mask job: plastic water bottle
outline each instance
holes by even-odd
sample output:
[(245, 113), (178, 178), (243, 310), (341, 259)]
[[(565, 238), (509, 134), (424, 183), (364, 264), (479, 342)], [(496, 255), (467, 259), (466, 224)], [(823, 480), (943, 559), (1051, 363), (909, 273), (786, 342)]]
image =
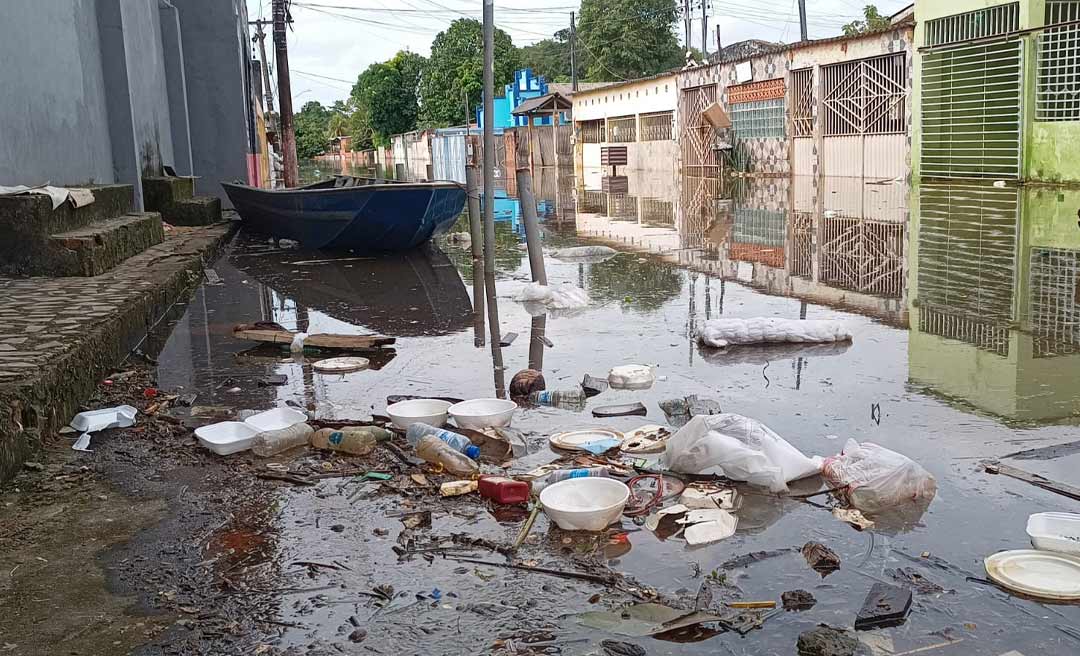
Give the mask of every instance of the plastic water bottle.
[[(442, 467), (451, 474), (464, 477), (470, 477), (475, 475), (479, 472), (479, 468), (475, 460), (456, 450), (452, 446), (435, 435), (423, 433), (414, 445), (416, 455), (428, 462)], [(410, 430), (418, 424), (413, 424)]]
[(478, 458), (481, 450), (466, 437), (454, 432), (417, 422), (410, 425), (405, 433), (408, 443), (416, 449), (421, 439), (426, 436), (433, 436), (447, 444), (456, 451), (474, 459)]
[(347, 426), (340, 429), (324, 428), (317, 431), (310, 438), (311, 445), (316, 448), (341, 452), (353, 455), (366, 455), (374, 450), (377, 443), (389, 440), (393, 434), (383, 428), (372, 426)]
[(610, 472), (608, 468), (604, 467), (591, 467), (587, 468), (578, 468), (574, 469), (558, 470), (551, 472), (547, 478), (547, 483), (551, 484), (574, 478), (593, 477), (610, 477)]
[(529, 395), (528, 400), (532, 403), (537, 405), (554, 407), (571, 410), (577, 410), (579, 411), (585, 407), (587, 398), (585, 393), (581, 388), (568, 390), (556, 390), (535, 392)]
[(264, 457), (274, 455), (302, 445), (307, 445), (314, 430), (308, 423), (300, 423), (285, 428), (258, 433), (253, 439), (251, 450), (255, 455)]

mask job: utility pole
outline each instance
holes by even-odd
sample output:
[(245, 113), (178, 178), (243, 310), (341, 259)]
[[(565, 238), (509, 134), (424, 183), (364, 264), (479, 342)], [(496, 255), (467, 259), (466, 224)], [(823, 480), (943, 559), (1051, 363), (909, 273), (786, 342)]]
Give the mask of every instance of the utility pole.
[(500, 344), (501, 340), (495, 284), (495, 261), (494, 186), (495, 149), (493, 124), (494, 120), (494, 0), (483, 0), (483, 32), (484, 62), (483, 77), (483, 192), (484, 242), (484, 272), (489, 333), (497, 398), (505, 398), (503, 363)]
[(716, 47), (717, 56), (720, 57), (722, 54), (723, 47), (722, 45), (720, 31), (720, 25), (718, 24), (715, 29)]
[(290, 78), (286, 36), (286, 0), (273, 0), (272, 6), (273, 16), (273, 34), (276, 58), (279, 96), (281, 109), (280, 114), (280, 141), (282, 149), (284, 187), (294, 187), (298, 185), (298, 173)]
[(570, 62), (572, 86), (572, 91), (578, 92), (578, 82), (576, 66), (576, 39), (575, 12), (570, 12)]
[(266, 34), (263, 28), (266, 23), (263, 19), (259, 19), (253, 22), (257, 27), (256, 38), (259, 45), (264, 92), (266, 107), (268, 112), (274, 112), (274, 104), (272, 88), (269, 76), (268, 67), (268, 62), (265, 47), (265, 40)]
[(707, 0), (701, 0), (701, 23), (702, 50), (701, 48), (703, 63), (707, 61), (707, 35), (708, 31), (707, 10)]
[(691, 17), (690, 0), (683, 0), (683, 18), (684, 26), (685, 50), (689, 51), (691, 47)]
[(807, 41), (808, 39), (807, 29), (806, 6), (805, 0), (799, 0), (798, 4), (799, 6), (800, 32), (802, 41)]

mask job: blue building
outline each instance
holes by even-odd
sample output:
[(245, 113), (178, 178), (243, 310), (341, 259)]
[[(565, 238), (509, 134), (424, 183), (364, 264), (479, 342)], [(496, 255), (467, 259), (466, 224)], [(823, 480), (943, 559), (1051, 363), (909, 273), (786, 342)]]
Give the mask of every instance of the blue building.
[[(527, 126), (527, 118), (512, 116), (511, 112), (524, 101), (546, 95), (551, 92), (544, 76), (535, 76), (530, 68), (515, 70), (514, 81), (504, 86), (504, 97), (494, 99), (494, 115), (495, 119), (493, 125), (495, 129)], [(483, 106), (477, 108), (476, 113), (477, 124), (481, 129), (484, 125)], [(551, 125), (551, 120), (550, 116), (535, 120), (534, 125)]]

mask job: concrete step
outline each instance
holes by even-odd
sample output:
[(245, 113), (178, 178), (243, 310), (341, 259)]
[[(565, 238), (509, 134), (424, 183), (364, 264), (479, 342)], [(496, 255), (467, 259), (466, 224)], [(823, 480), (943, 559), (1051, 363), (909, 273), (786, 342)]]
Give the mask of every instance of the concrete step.
[(210, 225), (222, 221), (221, 200), (217, 197), (201, 196), (175, 201), (171, 206), (161, 211), (162, 216), (167, 223), (178, 226), (197, 226)]
[(82, 228), (52, 235), (49, 240), (50, 257), (40, 263), (46, 268), (37, 275), (64, 276), (97, 276), (110, 270), (125, 260), (164, 241), (164, 230), (160, 214), (155, 212), (128, 213), (123, 216), (94, 222)]
[(192, 198), (194, 194), (194, 177), (144, 177), (142, 181), (144, 206), (145, 211), (154, 211), (164, 213), (176, 202)]

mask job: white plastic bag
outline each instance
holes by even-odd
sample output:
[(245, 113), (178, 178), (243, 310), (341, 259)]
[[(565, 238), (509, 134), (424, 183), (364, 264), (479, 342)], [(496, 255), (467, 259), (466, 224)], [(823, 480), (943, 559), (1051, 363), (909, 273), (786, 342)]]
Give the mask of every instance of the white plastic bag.
[(586, 307), (589, 303), (589, 298), (586, 291), (571, 284), (565, 283), (557, 287), (545, 286), (535, 282), (527, 284), (515, 299), (520, 302), (537, 302), (544, 303), (547, 307), (557, 309), (576, 309)]
[(708, 346), (720, 348), (730, 345), (738, 345), (768, 343), (815, 343), (845, 341), (851, 340), (852, 335), (843, 322), (836, 320), (799, 320), (776, 318), (752, 318), (748, 319), (716, 319), (705, 322), (698, 332), (699, 341)]
[(697, 474), (712, 472), (737, 481), (743, 481), (766, 488), (774, 492), (786, 492), (788, 482), (820, 473), (821, 457), (809, 458), (759, 421), (737, 414), (725, 413), (714, 415), (700, 415), (693, 418), (669, 439), (662, 463), (669, 469), (676, 472)]
[(842, 453), (824, 460), (822, 474), (831, 485), (844, 487), (850, 504), (864, 513), (873, 514), (908, 503), (928, 503), (936, 495), (936, 479), (920, 465), (903, 455), (869, 442), (860, 443), (849, 438)]

